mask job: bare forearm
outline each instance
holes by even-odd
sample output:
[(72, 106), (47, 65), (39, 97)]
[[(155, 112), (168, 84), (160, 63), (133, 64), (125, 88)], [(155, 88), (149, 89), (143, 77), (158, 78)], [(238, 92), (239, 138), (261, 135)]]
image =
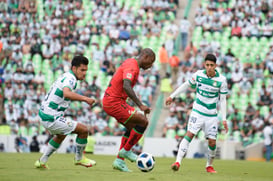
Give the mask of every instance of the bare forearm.
[(66, 93), (68, 94), (64, 93), (64, 97), (70, 100), (75, 101), (86, 101), (86, 97), (78, 94), (71, 91), (72, 92)]
[(138, 107), (139, 107), (143, 104), (141, 102), (136, 95), (132, 87), (131, 86), (129, 81), (124, 81), (124, 83), (123, 88), (128, 96), (129, 97), (133, 100)]

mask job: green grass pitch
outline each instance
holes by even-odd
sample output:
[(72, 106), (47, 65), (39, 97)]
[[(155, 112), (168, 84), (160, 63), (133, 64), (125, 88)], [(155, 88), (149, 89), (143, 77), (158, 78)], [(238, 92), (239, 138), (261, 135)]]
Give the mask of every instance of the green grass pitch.
[(134, 163), (127, 162), (128, 168), (134, 171), (130, 173), (125, 173), (112, 169), (112, 163), (115, 157), (114, 156), (92, 155), (87, 155), (87, 157), (97, 161), (97, 165), (92, 168), (87, 168), (73, 165), (73, 159), (74, 155), (70, 154), (53, 154), (49, 161), (50, 170), (42, 170), (34, 168), (34, 162), (39, 158), (41, 154), (33, 153), (26, 154), (12, 153), (0, 153), (0, 180), (3, 181), (54, 181), (102, 181), (169, 181), (273, 181), (273, 163), (246, 161), (216, 160), (214, 161), (215, 169), (219, 172), (216, 174), (210, 174), (205, 172), (205, 159), (184, 159), (182, 166), (178, 172), (174, 172), (170, 169), (170, 165), (174, 162), (175, 158), (155, 158), (156, 162), (155, 169), (148, 173), (141, 172)]

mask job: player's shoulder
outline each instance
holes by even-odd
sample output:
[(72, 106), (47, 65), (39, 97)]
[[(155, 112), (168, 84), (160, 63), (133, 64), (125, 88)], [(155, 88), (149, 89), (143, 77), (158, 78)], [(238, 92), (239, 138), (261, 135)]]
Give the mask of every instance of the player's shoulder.
[(206, 73), (205, 74), (205, 69), (200, 69), (196, 71), (195, 74), (200, 75), (205, 75)]
[(124, 63), (127, 64), (135, 64), (137, 62), (136, 59), (132, 58), (129, 58), (125, 60)]
[(77, 81), (77, 80), (74, 74), (72, 73), (74, 72), (67, 72), (63, 74), (59, 79), (60, 82), (67, 84), (68, 81), (69, 83), (70, 84), (74, 85)]
[(125, 60), (123, 64), (123, 67), (126, 68), (138, 68), (138, 64), (136, 59), (132, 58), (129, 58)]
[(75, 74), (71, 71), (64, 73), (64, 76), (67, 78), (72, 80), (76, 80), (76, 78)]

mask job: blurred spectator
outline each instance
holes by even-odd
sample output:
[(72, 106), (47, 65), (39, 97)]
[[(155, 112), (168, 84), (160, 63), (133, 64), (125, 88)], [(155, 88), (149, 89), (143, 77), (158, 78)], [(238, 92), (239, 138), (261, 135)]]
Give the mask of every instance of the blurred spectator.
[(165, 120), (163, 127), (163, 132), (162, 136), (165, 137), (168, 131), (171, 130), (172, 130), (176, 132), (177, 130), (178, 128), (179, 130), (179, 124), (176, 114), (177, 112), (173, 109), (171, 109), (169, 115)]
[(159, 57), (160, 67), (161, 65), (160, 70), (160, 75), (162, 76), (166, 75), (166, 74), (168, 71), (168, 62), (169, 58), (168, 57), (168, 53), (165, 47), (165, 44), (162, 44), (161, 48), (159, 50)]
[(272, 133), (273, 135), (272, 121), (271, 123), (267, 121), (265, 122), (265, 126), (263, 130), (263, 134), (265, 139), (264, 140), (265, 150), (265, 154), (266, 160), (267, 162), (271, 161), (272, 149)]
[(37, 140), (37, 136), (33, 136), (32, 138), (32, 142), (31, 140), (29, 147), (30, 147), (30, 152), (39, 152), (40, 151), (39, 142)]
[(15, 138), (15, 148), (18, 153), (25, 152), (29, 152), (29, 148), (28, 146), (26, 137), (20, 136), (19, 136)]
[(250, 120), (246, 119), (242, 122), (241, 123), (240, 129), (241, 137), (242, 141), (244, 146), (245, 146), (251, 143), (251, 142), (253, 135), (253, 128), (250, 122)]
[(251, 123), (253, 128), (253, 134), (260, 133), (262, 132), (264, 125), (264, 117), (261, 115), (259, 110), (257, 110), (253, 119)]
[(180, 25), (181, 41), (181, 47), (184, 52), (184, 48), (185, 49), (188, 42), (188, 37), (190, 36), (189, 34), (191, 30), (191, 24), (189, 20), (188, 20), (186, 16), (181, 20)]
[(176, 53), (173, 53), (171, 57), (169, 58), (169, 62), (171, 69), (171, 73), (172, 85), (175, 85), (178, 77), (178, 73), (180, 61)]
[(185, 47), (184, 54), (184, 58), (187, 59), (191, 57), (191, 56), (196, 57), (196, 56), (198, 52), (197, 48), (195, 47), (192, 41), (187, 45), (189, 46)]
[(246, 119), (251, 120), (255, 119), (254, 118), (255, 113), (256, 115), (256, 110), (253, 105), (249, 102), (248, 101), (248, 105), (246, 109), (245, 114)]
[[(231, 114), (228, 118), (228, 120), (230, 120), (232, 124), (232, 131), (235, 131), (240, 129), (240, 124), (243, 120), (243, 116), (241, 114), (238, 109), (235, 109), (233, 114), (232, 112)], [(248, 118), (247, 120), (249, 120)]]
[(0, 152), (5, 152), (5, 147), (4, 143), (1, 142), (0, 145)]
[(76, 153), (76, 147), (74, 143), (74, 141), (75, 140), (71, 139), (69, 140), (69, 144), (66, 149), (66, 153)]

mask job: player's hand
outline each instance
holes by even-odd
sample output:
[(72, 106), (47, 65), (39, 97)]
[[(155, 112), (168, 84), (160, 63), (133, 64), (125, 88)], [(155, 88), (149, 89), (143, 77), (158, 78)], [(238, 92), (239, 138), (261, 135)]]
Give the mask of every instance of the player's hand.
[(149, 114), (151, 110), (150, 108), (144, 105), (142, 105), (138, 108), (140, 108), (140, 110), (144, 112), (145, 116), (147, 115), (145, 114)]
[(92, 98), (86, 97), (86, 98), (85, 102), (91, 106), (96, 102), (96, 100)]
[(224, 127), (226, 131), (227, 134), (228, 132), (228, 128), (227, 121), (225, 120), (222, 122)]
[(172, 102), (174, 100), (170, 97), (168, 97), (165, 102), (166, 105), (170, 105)]

